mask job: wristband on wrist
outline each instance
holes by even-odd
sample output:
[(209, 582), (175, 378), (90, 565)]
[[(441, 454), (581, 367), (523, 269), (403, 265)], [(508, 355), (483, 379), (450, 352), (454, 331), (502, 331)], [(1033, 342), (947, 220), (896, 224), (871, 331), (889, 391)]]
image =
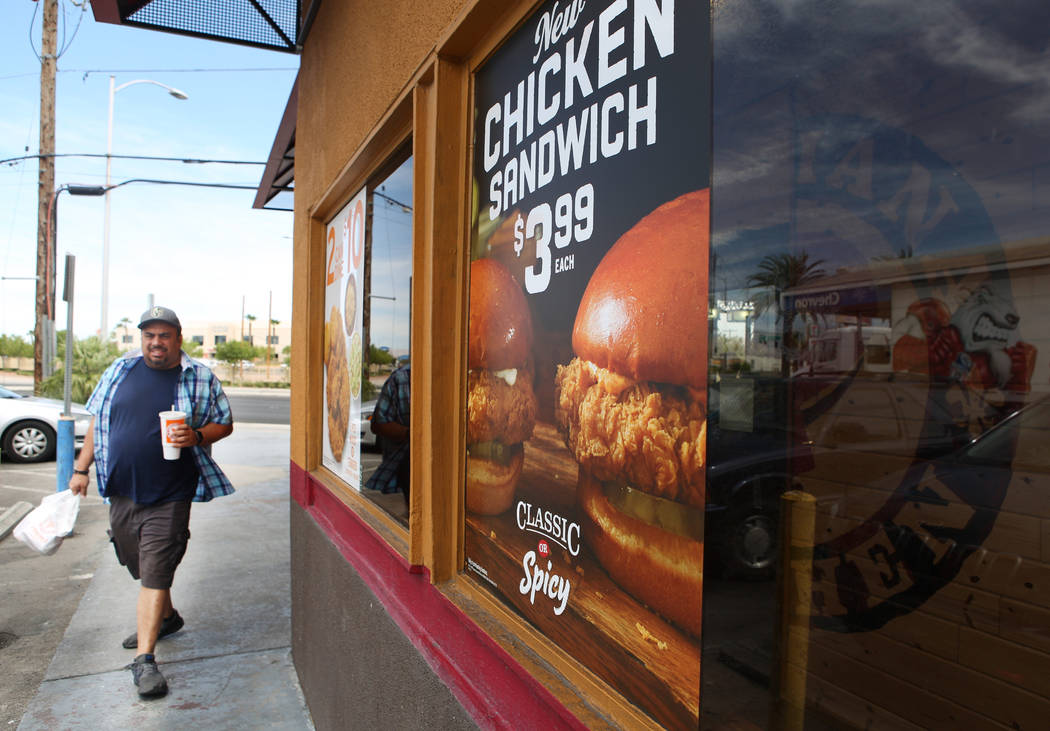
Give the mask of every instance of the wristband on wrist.
[(76, 469), (74, 466), (73, 471), (76, 474), (85, 476), (89, 476), (90, 474), (89, 470), (82, 470)]
[(204, 438), (202, 432), (198, 429), (193, 429), (197, 439), (197, 445), (203, 444)]

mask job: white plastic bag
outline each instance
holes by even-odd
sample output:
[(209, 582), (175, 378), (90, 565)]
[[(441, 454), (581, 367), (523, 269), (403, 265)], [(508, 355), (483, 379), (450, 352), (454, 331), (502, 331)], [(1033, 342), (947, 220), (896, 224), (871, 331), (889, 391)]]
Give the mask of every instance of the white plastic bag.
[(44, 497), (40, 505), (27, 514), (14, 529), (13, 534), (15, 538), (42, 554), (49, 555), (57, 551), (63, 539), (72, 534), (79, 510), (80, 496), (67, 489)]

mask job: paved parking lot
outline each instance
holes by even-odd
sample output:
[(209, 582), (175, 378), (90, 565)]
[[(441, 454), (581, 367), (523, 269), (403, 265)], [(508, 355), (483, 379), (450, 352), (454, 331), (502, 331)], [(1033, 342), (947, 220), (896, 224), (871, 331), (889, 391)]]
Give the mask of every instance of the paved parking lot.
[[(66, 539), (59, 551), (48, 557), (40, 556), (10, 536), (0, 542), (0, 665), (3, 669), (0, 685), (0, 727), (13, 728), (18, 724), (28, 703), (36, 693), (48, 665), (108, 545), (105, 532), (107, 525), (107, 510), (100, 497), (92, 496), (81, 501), (80, 513), (74, 535)], [(37, 505), (45, 495), (55, 491), (55, 462), (38, 465), (21, 465), (0, 462), (0, 514), (22, 500)]]

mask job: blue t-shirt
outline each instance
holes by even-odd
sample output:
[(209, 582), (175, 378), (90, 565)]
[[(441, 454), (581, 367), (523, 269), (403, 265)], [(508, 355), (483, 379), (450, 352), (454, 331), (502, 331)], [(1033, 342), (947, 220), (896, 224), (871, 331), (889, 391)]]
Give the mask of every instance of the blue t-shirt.
[(198, 480), (198, 471), (192, 456), (191, 448), (182, 448), (179, 460), (164, 460), (161, 438), (159, 412), (171, 410), (181, 367), (161, 370), (152, 368), (140, 360), (129, 371), (113, 398), (110, 419), (108, 494), (126, 497), (137, 503), (146, 505), (193, 498)]

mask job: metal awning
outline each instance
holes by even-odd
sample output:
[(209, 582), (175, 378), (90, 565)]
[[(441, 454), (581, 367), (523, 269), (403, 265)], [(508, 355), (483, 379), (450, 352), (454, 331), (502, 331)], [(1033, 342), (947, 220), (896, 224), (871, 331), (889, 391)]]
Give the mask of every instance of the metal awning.
[(91, 0), (95, 21), (145, 28), (293, 53), (299, 53), (321, 0), (310, 0), (304, 17), (303, 10), (304, 0)]
[(295, 138), (297, 117), (298, 75), (294, 83), (259, 185), (252, 208), (284, 210), (293, 210)]

